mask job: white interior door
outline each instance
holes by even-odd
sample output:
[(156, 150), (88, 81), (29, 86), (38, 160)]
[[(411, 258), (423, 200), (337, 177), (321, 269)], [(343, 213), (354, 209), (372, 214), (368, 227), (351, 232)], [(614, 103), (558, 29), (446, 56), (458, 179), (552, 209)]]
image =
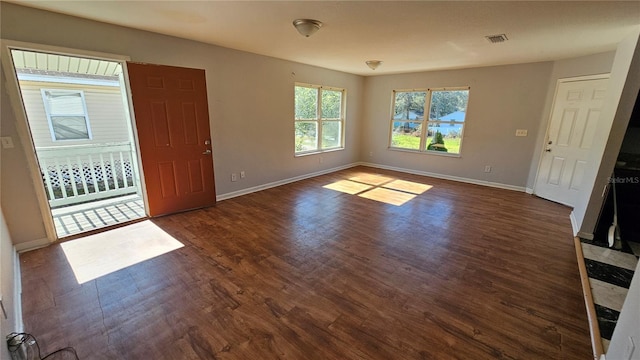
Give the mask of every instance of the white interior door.
[(594, 139), (598, 136), (608, 136), (608, 134), (597, 134), (597, 126), (601, 111), (606, 96), (608, 77), (597, 79), (560, 81), (557, 86), (549, 127), (547, 132), (545, 146), (538, 171), (534, 192), (538, 196), (570, 206), (574, 206), (576, 197), (586, 182), (584, 178), (585, 169), (592, 165), (588, 162), (590, 151), (598, 151), (592, 147)]

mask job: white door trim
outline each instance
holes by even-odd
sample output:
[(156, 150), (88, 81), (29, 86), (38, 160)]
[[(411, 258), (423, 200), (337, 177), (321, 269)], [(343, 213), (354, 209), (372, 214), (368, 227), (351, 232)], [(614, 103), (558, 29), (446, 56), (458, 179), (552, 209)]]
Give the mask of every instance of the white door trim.
[[(609, 73), (604, 73), (602, 74), (598, 74), (563, 78), (559, 78), (556, 82), (553, 98), (547, 117), (545, 135), (542, 142), (539, 146), (539, 150), (540, 154), (532, 190), (532, 194), (537, 195), (538, 184), (539, 176), (546, 146), (548, 142), (549, 134), (553, 112), (555, 107), (559, 88), (561, 84), (571, 82), (585, 81), (607, 79), (611, 78)], [(573, 207), (571, 204), (562, 204), (568, 206)]]

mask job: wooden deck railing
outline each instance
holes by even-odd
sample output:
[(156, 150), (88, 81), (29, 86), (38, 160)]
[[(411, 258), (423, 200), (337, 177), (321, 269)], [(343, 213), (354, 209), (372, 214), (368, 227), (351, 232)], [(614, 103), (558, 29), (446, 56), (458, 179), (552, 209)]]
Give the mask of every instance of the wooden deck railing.
[(130, 142), (118, 143), (99, 144), (85, 145), (75, 145), (60, 147), (44, 147), (36, 148), (41, 171), (49, 202), (52, 208), (137, 192), (139, 180), (135, 170), (135, 159)]

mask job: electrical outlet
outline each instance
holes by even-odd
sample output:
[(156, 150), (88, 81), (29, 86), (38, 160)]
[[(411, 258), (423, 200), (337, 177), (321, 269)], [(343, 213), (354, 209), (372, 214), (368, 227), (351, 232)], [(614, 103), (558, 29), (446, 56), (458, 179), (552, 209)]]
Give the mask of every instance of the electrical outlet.
[(485, 174), (486, 173), (490, 173), (491, 171), (491, 167), (490, 165), (486, 165), (484, 169)]
[(231, 180), (232, 182), (236, 182), (237, 180), (237, 175), (236, 173), (232, 173), (231, 176)]
[(241, 171), (240, 173), (240, 177), (241, 179), (245, 178), (246, 174), (245, 175), (245, 171)]
[(524, 129), (517, 129), (515, 135), (515, 136), (520, 137), (526, 137), (528, 134), (528, 130)]
[(374, 156), (373, 155), (373, 151), (370, 151), (369, 154), (370, 157)]

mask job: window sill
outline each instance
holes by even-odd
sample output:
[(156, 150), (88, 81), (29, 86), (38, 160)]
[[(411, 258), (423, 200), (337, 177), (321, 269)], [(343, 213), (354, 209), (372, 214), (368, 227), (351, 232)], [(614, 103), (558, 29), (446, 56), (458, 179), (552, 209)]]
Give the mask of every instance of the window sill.
[(319, 154), (332, 152), (344, 150), (346, 148), (342, 147), (338, 147), (340, 148), (334, 148), (322, 150), (317, 150), (306, 152), (295, 153), (293, 157), (302, 157), (310, 155), (314, 155)]
[(457, 158), (461, 158), (461, 154), (459, 153), (449, 153), (445, 152), (433, 151), (428, 150), (424, 151), (408, 149), (399, 148), (395, 147), (388, 147), (389, 150), (401, 152), (405, 152), (418, 154), (425, 155), (431, 155), (448, 157)]

